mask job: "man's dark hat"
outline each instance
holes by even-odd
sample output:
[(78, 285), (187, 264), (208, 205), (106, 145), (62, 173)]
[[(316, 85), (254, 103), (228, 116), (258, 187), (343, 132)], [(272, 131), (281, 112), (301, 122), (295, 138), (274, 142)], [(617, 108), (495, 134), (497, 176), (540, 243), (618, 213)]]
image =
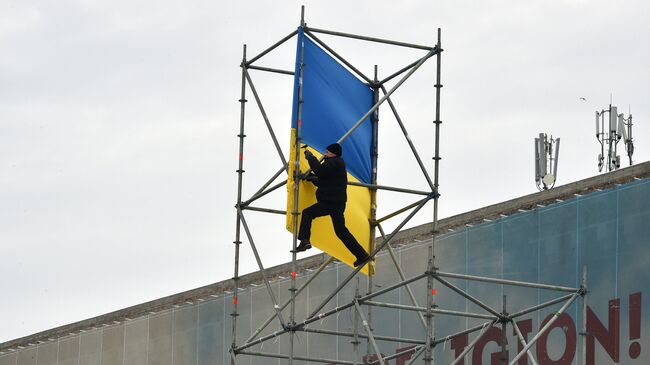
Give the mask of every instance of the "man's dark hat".
[(326, 150), (340, 157), (342, 156), (342, 148), (340, 144), (336, 143), (335, 143), (326, 147)]

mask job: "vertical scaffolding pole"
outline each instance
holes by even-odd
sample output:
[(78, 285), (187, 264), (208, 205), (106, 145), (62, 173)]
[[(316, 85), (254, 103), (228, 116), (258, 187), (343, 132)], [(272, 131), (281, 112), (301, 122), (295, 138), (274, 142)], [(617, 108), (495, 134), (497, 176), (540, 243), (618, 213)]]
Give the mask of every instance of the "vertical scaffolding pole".
[(294, 151), (295, 149), (294, 164), (294, 181), (293, 192), (294, 196), (293, 219), (292, 262), (291, 287), (291, 297), (290, 320), (289, 327), (291, 328), (290, 339), (290, 352), (288, 362), (289, 365), (293, 364), (294, 351), (295, 331), (293, 328), (295, 325), (295, 315), (296, 307), (295, 303), (296, 295), (296, 280), (297, 264), (296, 262), (297, 256), (296, 250), (297, 244), (299, 206), (300, 161), (301, 126), (302, 122), (302, 104), (303, 88), (304, 50), (303, 39), (304, 35), (303, 30), (305, 25), (304, 18), (304, 4), (301, 8), (301, 18), (300, 22), (301, 30), (298, 35), (298, 47), (300, 47), (299, 86), (298, 95), (297, 118), (296, 126)]
[[(502, 332), (501, 335), (501, 352), (500, 356), (502, 365), (506, 365), (508, 359), (507, 346), (507, 342), (506, 331), (507, 321), (502, 320), (501, 324), (501, 328)], [(506, 295), (502, 295), (502, 314), (505, 318), (507, 316)]]
[[(353, 365), (357, 365), (357, 361), (359, 353), (359, 338), (358, 333), (359, 317), (359, 313), (355, 310), (353, 313), (353, 338), (351, 342), (353, 346), (353, 362), (352, 360)], [(357, 299), (360, 298), (359, 291), (359, 277), (356, 277), (355, 296), (355, 300), (359, 300)]]
[[(246, 46), (244, 43), (243, 48), (243, 56), (241, 65), (242, 69), (242, 79), (240, 101), (240, 128), (238, 136), (239, 140), (238, 171), (237, 206), (238, 213), (236, 218), (235, 249), (235, 260), (233, 282), (234, 280), (233, 297), (233, 312), (231, 313), (232, 321), (232, 337), (231, 352), (236, 346), (236, 334), (238, 311), (238, 295), (239, 273), (239, 251), (241, 243), (241, 223), (239, 215), (239, 209), (241, 205), (243, 174), (243, 158), (245, 131), (244, 127), (245, 123), (246, 83)], [(234, 352), (231, 357), (231, 365), (236, 365), (235, 356)]]
[(582, 344), (581, 348), (582, 356), (582, 364), (585, 365), (587, 364), (586, 359), (587, 347), (586, 349), (587, 331), (586, 323), (587, 321), (587, 266), (584, 264), (582, 272), (582, 281), (581, 286), (583, 290), (582, 297), (581, 296), (582, 304), (582, 324), (581, 328)]
[[(371, 183), (377, 186), (377, 172), (378, 150), (378, 129), (379, 113), (377, 108), (371, 116), (372, 128), (371, 162)], [(370, 222), (376, 221), (377, 205), (377, 189), (372, 188), (371, 191), (371, 207)], [(374, 65), (374, 78), (372, 87), (373, 91), (373, 105), (377, 103), (379, 98), (379, 90), (377, 86), (378, 81), (378, 66)], [(369, 261), (368, 268), (367, 294), (371, 294), (373, 290), (374, 281), (373, 283), (374, 265)], [(370, 232), (369, 253), (374, 252), (376, 244), (376, 226), (370, 223)], [(369, 328), (372, 330), (372, 306), (367, 306), (368, 313), (367, 318)], [(368, 338), (366, 354), (369, 359), (371, 349), (370, 338)]]
[(442, 51), (441, 42), (441, 29), (437, 28), (437, 42), (436, 47), (438, 50), (436, 57), (436, 82), (435, 86), (436, 90), (435, 115), (434, 158), (434, 182), (433, 215), (432, 240), (429, 251), (429, 258), (427, 270), (428, 273), (427, 284), (428, 291), (427, 296), (427, 310), (426, 314), (427, 324), (427, 334), (425, 360), (425, 365), (431, 365), (433, 358), (433, 351), (435, 331), (432, 311), (434, 290), (433, 285), (433, 279), (436, 268), (435, 265), (435, 242), (437, 230), (438, 205), (439, 169), (439, 165), (440, 157), (439, 153), (440, 131), (440, 101), (441, 75), (441, 55)]
[(425, 355), (424, 360), (426, 365), (431, 365), (433, 358), (433, 348), (434, 344), (433, 339), (433, 324), (434, 326), (433, 317), (434, 315), (432, 310), (433, 308), (433, 277), (432, 273), (434, 269), (433, 256), (433, 243), (428, 249), (429, 257), (427, 267), (427, 304), (425, 318), (426, 316), (426, 336)]

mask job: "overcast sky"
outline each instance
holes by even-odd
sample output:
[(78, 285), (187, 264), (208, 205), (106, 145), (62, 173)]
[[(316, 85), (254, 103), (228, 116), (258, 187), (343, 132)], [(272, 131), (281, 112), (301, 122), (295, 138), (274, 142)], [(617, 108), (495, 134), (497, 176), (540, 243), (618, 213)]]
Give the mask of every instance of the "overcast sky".
[[(9, 340), (232, 277), (239, 115), (242, 45), (247, 43), (249, 56), (258, 53), (299, 26), (300, 5), (305, 3), (308, 26), (433, 45), (438, 27), (443, 30), (443, 67), (440, 199), (441, 218), (535, 192), (532, 139), (541, 131), (561, 138), (558, 185), (598, 174), (594, 111), (607, 108), (611, 97), (621, 112), (633, 112), (637, 163), (650, 160), (650, 47), (650, 4), (646, 1), (300, 1), (199, 1), (1, 0), (0, 5), (0, 288), (0, 343)], [(429, 168), (433, 152), (434, 62), (427, 64), (394, 95), (396, 106)], [(387, 107), (380, 110), (379, 183), (422, 189), (426, 187)], [(281, 165), (249, 92), (244, 193), (248, 197)], [(422, 52), (321, 36), (324, 41), (370, 76), (376, 63), (384, 76), (420, 57)], [(250, 71), (283, 148), (288, 151), (292, 77)], [(283, 229), (284, 217), (250, 213), (247, 217), (267, 267), (290, 260), (291, 235)], [(256, 64), (286, 69), (293, 69), (294, 39)], [(414, 200), (410, 196), (379, 194), (380, 215)], [(262, 200), (258, 205), (284, 210), (285, 189)], [(431, 205), (409, 225), (422, 224), (432, 218)], [(250, 256), (242, 261), (243, 273), (256, 269)]]

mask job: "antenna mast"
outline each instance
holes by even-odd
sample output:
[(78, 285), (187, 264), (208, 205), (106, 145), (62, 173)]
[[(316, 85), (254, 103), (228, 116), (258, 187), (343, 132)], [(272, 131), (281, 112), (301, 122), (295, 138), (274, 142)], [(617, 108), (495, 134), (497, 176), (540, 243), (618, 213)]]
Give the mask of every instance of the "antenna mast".
[(560, 138), (553, 139), (552, 134), (549, 139), (546, 133), (540, 133), (539, 137), (535, 138), (535, 178), (537, 187), (540, 191), (552, 188), (555, 184), (557, 176), (557, 166), (559, 158), (559, 154)]
[[(600, 173), (605, 165), (605, 155), (607, 158), (607, 171), (612, 171), (620, 168), (620, 156), (617, 151), (617, 146), (620, 140), (623, 139), (629, 160), (629, 165), (633, 164), (632, 156), (634, 151), (634, 147), (632, 135), (632, 116), (630, 113), (626, 119), (624, 113), (619, 114), (616, 106), (612, 106), (610, 102), (609, 109), (595, 112), (596, 130), (596, 137), (601, 146), (601, 151), (598, 157), (598, 168)], [(607, 127), (605, 123), (607, 115), (609, 122)], [(607, 145), (607, 153), (604, 152)]]

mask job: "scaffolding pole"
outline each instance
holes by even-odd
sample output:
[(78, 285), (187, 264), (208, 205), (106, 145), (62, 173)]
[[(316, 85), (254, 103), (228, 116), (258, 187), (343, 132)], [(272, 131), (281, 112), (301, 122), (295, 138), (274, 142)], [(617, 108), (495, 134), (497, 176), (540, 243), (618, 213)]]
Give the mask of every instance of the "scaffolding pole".
[[(237, 172), (238, 176), (237, 195), (237, 206), (238, 208), (241, 204), (243, 177), (243, 160), (245, 131), (245, 127), (246, 79), (245, 72), (246, 56), (246, 45), (243, 45), (243, 53), (241, 66), (242, 70), (241, 82), (240, 107), (240, 125), (238, 137), (239, 139), (239, 151), (238, 168)], [(232, 324), (231, 335), (232, 339), (231, 348), (231, 365), (235, 365), (234, 349), (236, 345), (237, 334), (236, 329), (237, 329), (239, 272), (239, 260), (241, 240), (241, 222), (237, 213), (235, 229), (235, 243), (234, 274), (233, 279), (234, 283), (233, 294), (233, 310), (231, 314), (232, 320)]]
[[(297, 243), (299, 208), (300, 161), (301, 126), (303, 95), (303, 84), (302, 84), (304, 69), (304, 47), (301, 47), (299, 70), (299, 86), (298, 95), (297, 118), (294, 149), (295, 153), (294, 159), (293, 194), (294, 203), (293, 210), (293, 219), (292, 256), (291, 289), (290, 324), (289, 322), (290, 334), (290, 352), (288, 361), (288, 365), (293, 365), (295, 340), (295, 332), (293, 328), (295, 325), (295, 317), (296, 307), (295, 303), (296, 293), (296, 287), (297, 265), (296, 263), (297, 255), (296, 251)], [(303, 28), (305, 24), (304, 17), (304, 6), (302, 6), (300, 23)], [(303, 42), (304, 35), (299, 32), (299, 42)]]
[[(439, 187), (439, 173), (440, 151), (439, 147), (440, 141), (440, 94), (442, 85), (441, 82), (441, 53), (442, 49), (441, 36), (441, 28), (437, 29), (437, 43), (433, 50), (437, 50), (436, 59), (436, 83), (434, 86), (436, 91), (435, 96), (435, 118), (434, 122), (435, 126), (434, 143), (434, 174), (433, 197), (433, 225), (431, 234), (432, 236), (429, 252), (429, 258), (427, 270), (428, 275), (427, 280), (427, 286), (428, 290), (427, 297), (427, 312), (425, 316), (427, 320), (427, 341), (424, 360), (426, 365), (431, 365), (433, 361), (433, 352), (435, 333), (434, 315), (432, 311), (434, 305), (433, 300), (435, 292), (434, 285), (434, 276), (437, 269), (435, 266), (435, 242), (437, 234)], [(409, 73), (413, 72), (418, 67), (417, 63)], [(386, 94), (386, 99), (390, 94)]]
[[(378, 144), (378, 132), (379, 114), (378, 109), (371, 115), (372, 131), (371, 154), (371, 184), (377, 185)], [(369, 223), (375, 221), (377, 216), (377, 189), (371, 189), (370, 211)], [(367, 295), (372, 294), (374, 282), (373, 277), (374, 266), (372, 262), (368, 264)], [(369, 252), (373, 252), (376, 246), (376, 226), (370, 223), (369, 248)], [(372, 306), (367, 306), (367, 325), (372, 331), (373, 325)], [(379, 94), (377, 87), (373, 87), (373, 105), (377, 103)], [(366, 353), (368, 359), (370, 356), (370, 346), (371, 336), (368, 336), (366, 348)], [(378, 83), (378, 65), (374, 65), (374, 84)]]

